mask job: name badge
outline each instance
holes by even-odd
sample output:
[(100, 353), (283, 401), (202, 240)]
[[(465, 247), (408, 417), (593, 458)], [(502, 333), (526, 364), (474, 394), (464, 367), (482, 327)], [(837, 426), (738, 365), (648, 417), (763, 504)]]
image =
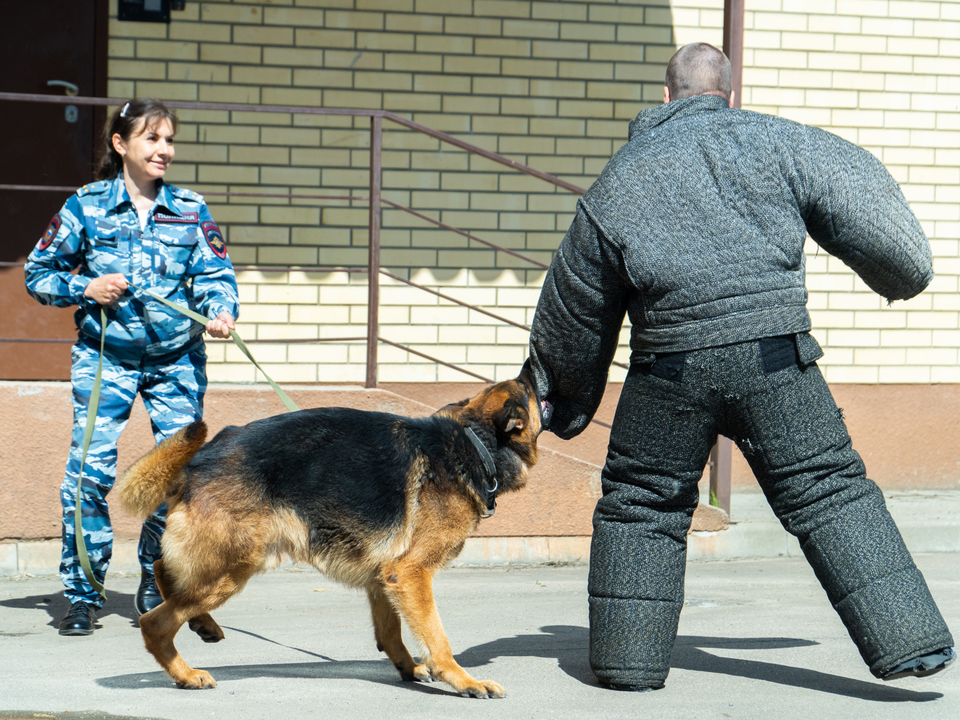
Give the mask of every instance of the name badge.
[(156, 222), (159, 223), (186, 224), (197, 224), (199, 221), (199, 217), (198, 213), (185, 213), (182, 215), (174, 215), (157, 212), (154, 217)]

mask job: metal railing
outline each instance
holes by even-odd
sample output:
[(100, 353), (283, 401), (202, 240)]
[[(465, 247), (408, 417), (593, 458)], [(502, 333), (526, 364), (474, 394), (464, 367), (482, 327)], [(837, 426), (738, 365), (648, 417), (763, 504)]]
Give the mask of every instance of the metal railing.
[[(383, 343), (487, 382), (493, 380), (382, 337), (379, 333), (380, 275), (384, 276), (528, 332), (529, 327), (383, 270), (380, 265), (381, 210), (383, 205), (408, 213), (427, 223), (516, 258), (535, 267), (546, 269), (546, 265), (515, 251), (492, 243), (465, 231), (382, 197), (383, 120), (388, 121), (464, 150), (578, 195), (585, 193), (581, 187), (390, 112), (381, 110), (172, 101), (164, 101), (167, 106), (174, 109), (362, 117), (370, 117), (369, 196), (231, 192), (203, 192), (210, 196), (289, 199), (327, 199), (368, 202), (368, 263), (366, 268), (329, 267), (235, 266), (239, 270), (295, 271), (366, 273), (368, 277), (367, 318), (367, 337), (339, 338), (251, 340), (247, 343), (263, 342), (274, 344), (332, 342), (366, 342), (366, 388), (377, 386), (378, 344)], [(722, 439), (710, 456), (710, 502), (730, 512), (730, 440)], [(103, 107), (119, 105), (117, 98), (71, 97), (36, 94), (0, 93), (0, 101), (81, 105)], [(58, 186), (0, 185), (0, 190), (73, 192), (75, 188)], [(30, 342), (60, 342), (56, 340), (34, 339)], [(609, 424), (594, 420), (596, 424), (609, 428)], [(620, 368), (628, 368), (624, 363), (614, 362)], [(14, 339), (0, 339), (0, 341), (23, 341)]]

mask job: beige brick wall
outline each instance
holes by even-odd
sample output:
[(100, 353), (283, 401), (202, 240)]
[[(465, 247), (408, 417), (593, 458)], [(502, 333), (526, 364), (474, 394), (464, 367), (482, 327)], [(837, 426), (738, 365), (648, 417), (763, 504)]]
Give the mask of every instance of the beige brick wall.
[[(168, 25), (110, 21), (109, 92), (114, 97), (153, 95), (170, 100), (387, 109), (586, 188), (626, 136), (626, 124), (638, 111), (660, 102), (665, 63), (678, 45), (693, 41), (722, 42), (723, 0), (538, 1), (528, 0), (212, 0), (189, 3)], [(855, 0), (748, 0), (746, 18), (744, 107), (825, 127), (870, 149), (891, 168), (924, 224), (935, 248), (937, 277), (933, 288), (916, 300), (887, 307), (840, 263), (809, 247), (810, 306), (817, 336), (828, 350), (823, 366), (832, 382), (957, 382), (960, 181), (960, 2), (862, 2)], [(370, 121), (366, 118), (218, 111), (183, 111), (171, 180), (206, 194), (237, 265), (364, 266), (367, 259), (367, 205), (362, 201), (225, 197), (216, 193), (367, 195)], [(383, 197), (547, 263), (571, 220), (573, 195), (432, 139), (384, 122)], [(529, 323), (544, 271), (385, 205), (382, 264), (391, 272), (521, 323)], [(366, 332), (366, 275), (332, 271), (284, 272), (241, 271), (241, 334), (248, 340), (362, 337)], [(489, 378), (512, 377), (526, 354), (525, 332), (383, 277), (380, 335)], [(363, 381), (364, 342), (253, 345), (252, 350), (272, 377), (285, 382)], [(463, 381), (468, 377), (388, 345), (380, 345), (380, 381)], [(254, 381), (256, 372), (233, 347), (210, 344), (210, 376), (218, 381)]]

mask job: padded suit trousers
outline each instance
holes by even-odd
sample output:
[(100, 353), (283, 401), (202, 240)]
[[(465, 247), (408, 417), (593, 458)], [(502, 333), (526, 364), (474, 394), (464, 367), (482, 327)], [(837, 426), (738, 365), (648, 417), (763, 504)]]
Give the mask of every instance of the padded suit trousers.
[(702, 350), (635, 359), (624, 385), (614, 421), (602, 483), (603, 494), (595, 509), (589, 580), (590, 663), (600, 682), (661, 688), (667, 676), (683, 600), (687, 534), (698, 499), (698, 484), (718, 433), (733, 439), (745, 456), (775, 514), (788, 532), (798, 537), (803, 552), (870, 670), (878, 677), (910, 658), (954, 645), (952, 637), (887, 508), (880, 489), (866, 477), (863, 462), (853, 448), (842, 417), (816, 364), (801, 364), (797, 344), (810, 336), (788, 336)]

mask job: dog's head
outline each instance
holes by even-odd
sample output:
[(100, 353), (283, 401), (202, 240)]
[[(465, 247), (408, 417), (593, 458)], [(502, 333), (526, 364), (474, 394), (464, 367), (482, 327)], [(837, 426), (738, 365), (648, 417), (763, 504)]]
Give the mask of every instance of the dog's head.
[(539, 458), (537, 439), (541, 431), (540, 403), (536, 395), (527, 363), (518, 377), (489, 387), (473, 397), (444, 407), (437, 413), (455, 419), (462, 427), (473, 429), (492, 454), (496, 464), (500, 492), (520, 489), (526, 482), (527, 469), (536, 464)]

